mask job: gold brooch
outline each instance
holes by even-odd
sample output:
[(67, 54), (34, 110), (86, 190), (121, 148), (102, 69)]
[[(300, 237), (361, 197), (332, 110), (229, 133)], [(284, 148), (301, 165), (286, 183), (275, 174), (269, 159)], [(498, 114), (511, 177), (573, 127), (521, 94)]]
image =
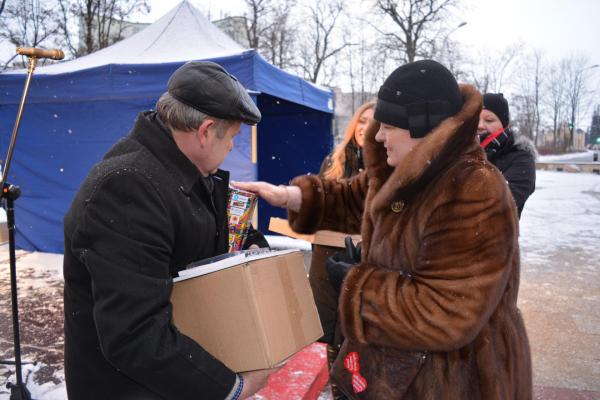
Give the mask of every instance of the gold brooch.
[(391, 203), (391, 210), (395, 213), (400, 213), (404, 208), (405, 204), (402, 200), (398, 200)]

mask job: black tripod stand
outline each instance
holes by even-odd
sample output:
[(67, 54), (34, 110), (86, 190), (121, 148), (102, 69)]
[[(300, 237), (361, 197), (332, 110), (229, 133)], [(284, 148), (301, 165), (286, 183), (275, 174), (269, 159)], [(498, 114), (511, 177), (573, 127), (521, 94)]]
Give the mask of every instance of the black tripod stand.
[[(46, 50), (34, 48), (17, 48), (17, 54), (28, 56), (28, 72), (8, 150), (6, 160), (2, 172), (2, 179), (0, 183), (1, 192), (0, 198), (6, 201), (7, 224), (9, 235), (9, 244), (11, 291), (14, 344), (15, 359), (14, 364), (16, 368), (16, 383), (8, 383), (7, 386), (11, 391), (10, 400), (31, 400), (31, 394), (23, 383), (22, 374), (22, 366), (20, 346), (19, 319), (18, 312), (17, 293), (15, 243), (15, 228), (14, 201), (20, 196), (21, 192), (19, 187), (7, 183), (8, 173), (20, 123), (31, 79), (39, 58), (50, 58), (60, 60), (65, 56), (61, 50)], [(12, 362), (3, 362), (5, 363), (12, 364)]]
[(8, 383), (7, 386), (11, 391), (10, 400), (31, 400), (31, 395), (23, 382), (21, 369), (22, 365), (20, 349), (19, 316), (18, 315), (17, 291), (16, 270), (15, 241), (14, 232), (15, 234), (14, 201), (20, 196), (20, 189), (16, 186), (4, 183), (2, 189), (1, 198), (6, 201), (7, 224), (9, 235), (10, 276), (11, 280), (11, 292), (13, 325), (14, 345), (16, 376), (16, 383)]

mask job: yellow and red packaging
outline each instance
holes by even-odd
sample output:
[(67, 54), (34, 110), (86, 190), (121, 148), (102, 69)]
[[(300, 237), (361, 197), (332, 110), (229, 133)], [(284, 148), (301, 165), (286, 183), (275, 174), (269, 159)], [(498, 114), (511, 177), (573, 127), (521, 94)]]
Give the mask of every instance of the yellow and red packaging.
[(227, 213), (229, 233), (228, 251), (231, 252), (241, 250), (247, 237), (248, 231), (257, 202), (257, 198), (254, 193), (231, 187), (230, 186), (227, 207)]

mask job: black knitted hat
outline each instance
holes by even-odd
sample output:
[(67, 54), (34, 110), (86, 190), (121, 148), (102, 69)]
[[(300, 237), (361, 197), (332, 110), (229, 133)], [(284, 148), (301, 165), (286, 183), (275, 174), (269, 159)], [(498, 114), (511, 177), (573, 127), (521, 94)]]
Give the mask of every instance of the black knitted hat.
[(504, 97), (502, 93), (486, 93), (483, 97), (483, 109), (486, 109), (492, 112), (499, 118), (502, 123), (502, 125), (505, 129), (507, 127), (510, 121), (509, 107), (507, 101)]
[(374, 115), (374, 120), (404, 129), (408, 129), (412, 138), (421, 138), (425, 136), (443, 120), (455, 114), (461, 109), (463, 101), (458, 84), (451, 72), (438, 62), (431, 60), (422, 60), (403, 65), (395, 70), (385, 81), (378, 93), (378, 98)]

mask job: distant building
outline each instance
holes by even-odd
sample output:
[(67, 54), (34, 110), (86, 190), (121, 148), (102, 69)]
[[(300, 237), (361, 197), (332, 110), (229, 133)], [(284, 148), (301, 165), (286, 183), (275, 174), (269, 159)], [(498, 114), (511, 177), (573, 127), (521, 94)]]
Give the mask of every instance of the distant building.
[(340, 143), (343, 139), (347, 127), (350, 122), (355, 111), (357, 109), (364, 103), (375, 98), (377, 95), (370, 93), (361, 93), (357, 92), (351, 93), (345, 93), (339, 88), (332, 88), (334, 95), (334, 101), (335, 105), (334, 110), (334, 124), (333, 128), (334, 144)]
[(246, 18), (242, 16), (235, 16), (233, 17), (228, 17), (218, 20), (212, 21), (210, 22), (227, 34), (236, 42), (245, 48), (250, 48), (246, 28)]
[[(555, 136), (552, 127), (547, 126), (541, 130), (538, 140), (538, 149), (542, 155), (559, 151), (568, 151), (570, 136), (568, 122), (564, 122), (558, 126), (558, 129)], [(586, 134), (584, 130), (578, 128), (574, 131), (573, 146), (572, 150), (584, 150), (586, 147)]]

